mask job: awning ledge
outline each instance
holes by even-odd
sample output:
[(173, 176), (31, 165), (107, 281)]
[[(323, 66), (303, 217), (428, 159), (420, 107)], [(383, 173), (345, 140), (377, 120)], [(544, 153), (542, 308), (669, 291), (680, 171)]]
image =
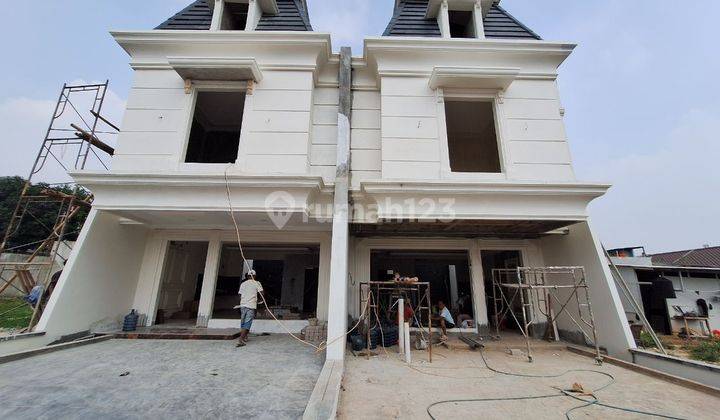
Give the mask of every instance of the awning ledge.
[(435, 66), (429, 80), (430, 89), (443, 88), (490, 89), (505, 90), (518, 76), (521, 69), (515, 68), (495, 68), (473, 67), (455, 67)]
[(214, 81), (251, 81), (258, 82), (262, 80), (262, 73), (255, 59), (253, 58), (219, 58), (197, 57), (168, 57), (168, 64), (185, 80)]

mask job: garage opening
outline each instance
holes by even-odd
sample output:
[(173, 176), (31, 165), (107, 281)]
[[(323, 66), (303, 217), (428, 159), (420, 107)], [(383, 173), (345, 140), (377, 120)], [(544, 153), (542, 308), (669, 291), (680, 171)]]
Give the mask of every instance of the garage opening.
[[(488, 317), (489, 323), (495, 326), (495, 306), (493, 300), (493, 269), (513, 269), (523, 265), (520, 251), (514, 250), (488, 250), (481, 252), (485, 292), (486, 298)], [(512, 308), (512, 312), (516, 315), (517, 319), (522, 319), (522, 309), (519, 296), (513, 298), (509, 297)], [(511, 329), (512, 330), (519, 330), (515, 322), (507, 321), (514, 319), (509, 315), (499, 330)], [(506, 295), (512, 296), (512, 291)]]
[[(243, 244), (243, 250), (250, 266), (257, 273), (256, 278), (263, 285), (265, 297), (274, 315), (280, 319), (289, 320), (303, 320), (316, 317), (318, 290), (319, 264), (319, 246), (313, 245)], [(222, 250), (212, 318), (218, 319), (240, 319), (239, 311), (235, 308), (239, 303), (238, 291), (241, 283), (248, 271), (242, 260), (239, 247), (233, 244), (225, 244)], [(258, 305), (257, 319), (272, 319), (264, 308)]]
[(450, 167), (452, 172), (491, 173), (497, 173), (501, 172), (500, 158), (495, 125), (495, 116), (492, 102), (478, 101), (458, 101), (446, 100), (445, 105), (449, 158)]
[(185, 162), (189, 163), (235, 163), (237, 159), (244, 111), (245, 91), (198, 91)]
[[(470, 273), (469, 257), (466, 251), (441, 251), (381, 250), (371, 252), (371, 272), (373, 276), (373, 281), (388, 281), (393, 279), (396, 272), (405, 277), (418, 277), (419, 281), (430, 283), (431, 298), (433, 307), (437, 310), (438, 301), (443, 301), (450, 310), (456, 325), (473, 329), (475, 320), (472, 293), (472, 283)], [(426, 324), (425, 319), (419, 320), (422, 326)], [(412, 302), (413, 307), (417, 306), (418, 302)]]
[(158, 304), (154, 324), (183, 325), (194, 326), (196, 321), (208, 248), (208, 242), (197, 242), (173, 241), (169, 243), (162, 273)]

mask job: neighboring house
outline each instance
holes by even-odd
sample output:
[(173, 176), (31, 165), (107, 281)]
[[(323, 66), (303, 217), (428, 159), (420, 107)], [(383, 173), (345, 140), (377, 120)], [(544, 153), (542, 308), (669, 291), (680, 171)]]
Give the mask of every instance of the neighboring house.
[[(608, 251), (641, 308), (655, 331), (664, 334), (677, 334), (685, 328), (683, 314), (707, 317), (711, 330), (720, 329), (720, 247), (707, 247), (696, 249), (647, 255), (642, 247), (616, 249)], [(636, 311), (625, 296), (621, 296), (629, 323), (641, 324)], [(694, 332), (708, 334), (706, 325), (694, 319), (687, 324)]]
[[(498, 6), (499, 1), (396, 1), (394, 14), (383, 36), (365, 38), (365, 48), (350, 59), (333, 51), (329, 34), (313, 32), (304, 0), (195, 1), (155, 30), (111, 33), (130, 57), (135, 76), (111, 169), (106, 172), (74, 172), (72, 177), (95, 194), (93, 207), (60, 283), (37, 327), (50, 339), (88, 329), (99, 322), (116, 322), (133, 308), (143, 315), (144, 325), (166, 322), (215, 328), (240, 325), (234, 310), (239, 280), (245, 272), (226, 196), (228, 187), (246, 256), (263, 281), (272, 306), (292, 330), (299, 331), (314, 316), (328, 323), (329, 338), (341, 337), (348, 327), (348, 315), (359, 316), (359, 282), (383, 279), (393, 270), (432, 282), (433, 300), (444, 299), (454, 311), (469, 314), (483, 332), (493, 316), (489, 297), (491, 269), (518, 266), (583, 266), (587, 271), (600, 342), (612, 354), (626, 358), (634, 343), (609, 268), (588, 221), (587, 203), (605, 194), (609, 185), (578, 181), (573, 170), (557, 84), (558, 68), (575, 48), (573, 44), (545, 41)], [(326, 352), (329, 359), (342, 359), (346, 342), (335, 340)], [(258, 331), (280, 331), (273, 320), (259, 319), (254, 326)], [(560, 332), (578, 333), (571, 321), (560, 320)], [(352, 68), (351, 97), (347, 96), (345, 65)]]

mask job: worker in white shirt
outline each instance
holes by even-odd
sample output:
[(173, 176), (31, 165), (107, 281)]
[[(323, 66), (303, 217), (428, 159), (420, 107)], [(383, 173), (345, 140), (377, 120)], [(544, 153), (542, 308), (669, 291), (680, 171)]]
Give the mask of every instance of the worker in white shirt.
[(263, 288), (260, 282), (255, 279), (256, 271), (250, 270), (246, 276), (245, 280), (240, 286), (238, 294), (240, 295), (240, 305), (235, 308), (239, 308), (241, 317), (241, 334), (236, 347), (241, 347), (246, 345), (249, 332), (256, 314), (257, 308), (258, 294), (263, 294)]
[(439, 315), (433, 318), (440, 323), (442, 333), (441, 340), (446, 342), (447, 338), (447, 330), (455, 328), (455, 322), (449, 310), (443, 301), (438, 301)]

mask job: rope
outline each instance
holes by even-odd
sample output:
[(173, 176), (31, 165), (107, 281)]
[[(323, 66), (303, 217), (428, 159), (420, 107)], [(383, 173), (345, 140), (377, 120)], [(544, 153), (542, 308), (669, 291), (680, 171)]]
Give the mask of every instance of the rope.
[[(367, 309), (368, 305), (364, 308), (357, 323), (349, 330), (345, 333), (330, 340), (320, 343), (320, 345), (316, 345), (300, 338), (289, 330), (282, 321), (279, 320), (271, 310), (262, 292), (258, 292), (267, 311), (274, 320), (280, 325), (283, 330), (293, 338), (303, 344), (314, 348), (318, 353), (326, 349), (332, 344), (339, 340), (344, 338), (355, 330), (361, 323)], [(257, 281), (254, 276), (252, 268), (249, 263), (244, 254), (241, 238), (239, 226), (236, 220), (231, 197), (230, 184), (228, 176), (228, 171), (232, 165), (228, 165), (225, 170), (224, 175), (228, 208), (229, 213), (232, 220), (236, 235), (237, 242), (243, 263), (253, 281)]]

